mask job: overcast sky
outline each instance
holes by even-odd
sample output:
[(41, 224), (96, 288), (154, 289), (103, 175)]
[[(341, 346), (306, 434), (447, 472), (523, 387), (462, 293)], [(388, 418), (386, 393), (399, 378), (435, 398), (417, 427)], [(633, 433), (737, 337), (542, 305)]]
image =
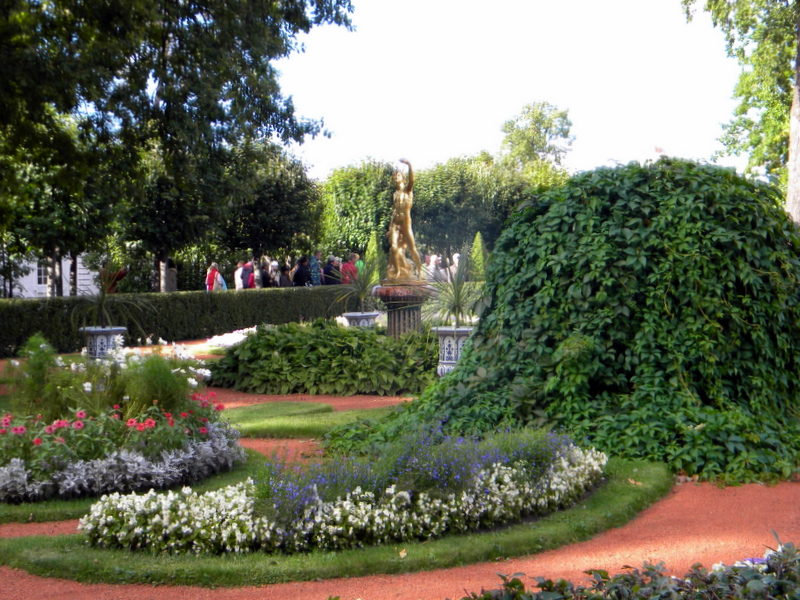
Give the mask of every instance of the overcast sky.
[(292, 151), (305, 162), (312, 176), (323, 179), (333, 169), (372, 158), (394, 162), (404, 156), (418, 169), (484, 150), (499, 153), (504, 122), (518, 114), (526, 103), (544, 100), (569, 111), (575, 142), (566, 162), (571, 171), (656, 157), (656, 147), (673, 156), (708, 160), (717, 148), (722, 124), (730, 118), (735, 104), (731, 96), (740, 67), (725, 55), (724, 39), (701, 11), (687, 24), (680, 0), (492, 0), (354, 0), (353, 32), (337, 27), (323, 27), (302, 38), (306, 51), (278, 63), (283, 92), (293, 97), (299, 116), (322, 119), (333, 137), (311, 140)]

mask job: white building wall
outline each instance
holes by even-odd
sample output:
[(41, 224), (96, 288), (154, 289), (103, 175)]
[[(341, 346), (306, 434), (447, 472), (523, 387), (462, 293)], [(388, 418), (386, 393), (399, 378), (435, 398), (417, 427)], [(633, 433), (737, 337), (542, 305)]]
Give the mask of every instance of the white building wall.
[[(36, 263), (29, 263), (30, 270), (28, 274), (15, 281), (18, 287), (14, 292), (14, 296), (24, 298), (46, 297), (47, 291), (46, 278), (42, 278), (40, 284), (39, 270)], [(96, 294), (98, 290), (95, 280), (95, 274), (83, 263), (83, 257), (79, 256), (78, 260), (77, 283), (77, 294), (82, 295)], [(70, 295), (70, 259), (62, 259), (62, 274), (64, 295)]]

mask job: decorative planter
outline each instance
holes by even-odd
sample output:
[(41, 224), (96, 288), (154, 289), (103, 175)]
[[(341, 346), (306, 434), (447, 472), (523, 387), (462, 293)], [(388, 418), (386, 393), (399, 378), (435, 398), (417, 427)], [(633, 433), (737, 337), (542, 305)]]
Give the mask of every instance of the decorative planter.
[(107, 327), (93, 326), (79, 328), (79, 331), (85, 334), (87, 342), (88, 357), (92, 359), (100, 359), (105, 357), (108, 352), (116, 348), (118, 336), (124, 335), (127, 331), (127, 327), (119, 326), (109, 326)]
[(437, 333), (439, 340), (439, 360), (437, 368), (437, 375), (441, 377), (452, 371), (455, 367), (461, 355), (464, 344), (472, 333), (473, 327), (469, 326), (456, 327), (454, 326), (444, 326), (440, 327), (433, 327), (431, 330)]
[(355, 327), (374, 328), (376, 325), (376, 320), (380, 313), (378, 312), (350, 312), (348, 313), (343, 313), (342, 316), (347, 319), (349, 327)]

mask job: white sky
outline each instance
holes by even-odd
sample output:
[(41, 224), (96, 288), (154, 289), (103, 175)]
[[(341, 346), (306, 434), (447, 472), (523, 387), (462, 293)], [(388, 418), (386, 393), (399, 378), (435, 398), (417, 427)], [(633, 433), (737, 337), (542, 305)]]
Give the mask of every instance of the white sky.
[[(740, 69), (734, 60), (726, 58), (723, 37), (700, 9), (689, 24), (678, 0), (394, 0), (354, 0), (354, 33), (339, 27), (321, 27), (302, 38), (306, 51), (278, 63), (283, 93), (292, 96), (299, 116), (323, 119), (333, 138), (312, 139), (292, 151), (305, 162), (312, 177), (325, 178), (332, 169), (372, 158), (393, 162), (404, 156), (418, 169), (485, 150), (495, 155), (500, 149), (503, 123), (517, 115), (525, 104), (543, 100), (569, 111), (575, 141), (566, 161), (571, 171), (656, 157), (656, 147), (673, 156), (708, 160), (717, 148), (722, 124), (730, 119), (735, 103), (731, 95)], [(722, 164), (742, 164), (727, 158)]]

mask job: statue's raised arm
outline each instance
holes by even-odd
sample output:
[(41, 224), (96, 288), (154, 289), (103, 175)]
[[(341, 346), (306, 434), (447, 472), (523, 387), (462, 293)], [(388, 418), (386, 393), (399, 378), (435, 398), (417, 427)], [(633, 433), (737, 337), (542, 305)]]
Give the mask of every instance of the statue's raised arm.
[(408, 169), (408, 172), (406, 178), (406, 191), (412, 194), (414, 185), (414, 173), (411, 164), (408, 160), (404, 159), (399, 159), (399, 162), (406, 165)]

